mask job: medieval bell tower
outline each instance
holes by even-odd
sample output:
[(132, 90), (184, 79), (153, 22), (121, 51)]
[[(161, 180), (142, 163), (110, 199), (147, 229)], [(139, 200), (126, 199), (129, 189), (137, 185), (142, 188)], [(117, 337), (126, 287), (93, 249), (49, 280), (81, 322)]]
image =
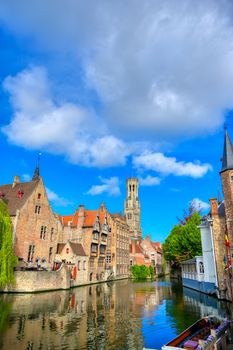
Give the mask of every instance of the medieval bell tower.
[(126, 217), (126, 221), (129, 227), (130, 227), (131, 239), (139, 239), (139, 241), (142, 237), (142, 232), (140, 224), (140, 204), (138, 196), (138, 179), (136, 178), (129, 178), (127, 179), (126, 188), (126, 198), (124, 208), (124, 213)]

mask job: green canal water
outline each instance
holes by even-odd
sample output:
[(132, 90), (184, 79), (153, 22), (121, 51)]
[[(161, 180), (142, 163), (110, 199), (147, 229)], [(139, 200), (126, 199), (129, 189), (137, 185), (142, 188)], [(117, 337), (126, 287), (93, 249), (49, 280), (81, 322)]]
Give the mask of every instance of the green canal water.
[(68, 291), (60, 291), (45, 293), (13, 295), (0, 294), (0, 349), (8, 350), (23, 349), (34, 350), (51, 349), (125, 349), (140, 350), (144, 347), (158, 349), (167, 342), (202, 316), (209, 315), (217, 315), (221, 317), (231, 317), (230, 303), (219, 302), (215, 298), (184, 288), (175, 282), (169, 282), (135, 283), (125, 280), (81, 287)]

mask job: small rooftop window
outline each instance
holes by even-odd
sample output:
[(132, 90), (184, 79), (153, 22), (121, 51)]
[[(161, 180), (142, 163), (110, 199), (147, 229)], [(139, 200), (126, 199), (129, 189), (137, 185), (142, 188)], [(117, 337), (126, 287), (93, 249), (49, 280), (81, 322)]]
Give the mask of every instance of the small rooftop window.
[(24, 192), (20, 190), (22, 189), (19, 189), (17, 195), (18, 198), (21, 199), (24, 193)]

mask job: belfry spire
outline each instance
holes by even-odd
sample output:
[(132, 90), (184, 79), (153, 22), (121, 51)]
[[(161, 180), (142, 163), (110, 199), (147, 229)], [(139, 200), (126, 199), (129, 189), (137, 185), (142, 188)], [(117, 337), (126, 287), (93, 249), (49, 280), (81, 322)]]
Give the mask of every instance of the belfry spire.
[(233, 168), (233, 146), (232, 144), (228, 133), (226, 129), (225, 131), (224, 146), (223, 152), (222, 163), (222, 168), (220, 172), (221, 173), (226, 170), (232, 170)]
[(40, 159), (41, 153), (39, 153), (38, 156), (38, 161), (33, 175), (32, 180), (33, 181), (38, 180), (40, 177), (39, 164), (40, 166)]

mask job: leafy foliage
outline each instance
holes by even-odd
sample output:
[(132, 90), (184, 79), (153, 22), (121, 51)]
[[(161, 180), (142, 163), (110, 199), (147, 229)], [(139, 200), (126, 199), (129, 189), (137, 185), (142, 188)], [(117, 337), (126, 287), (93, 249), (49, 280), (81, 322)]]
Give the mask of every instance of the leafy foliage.
[(131, 266), (131, 271), (133, 279), (138, 280), (146, 280), (148, 277), (152, 279), (154, 278), (154, 270), (152, 266), (148, 267), (147, 267), (144, 265), (135, 265)]
[(7, 285), (14, 282), (14, 268), (17, 264), (17, 257), (13, 254), (12, 239), (12, 226), (11, 221), (6, 204), (2, 201), (0, 201), (0, 287), (3, 288)]
[(202, 254), (200, 229), (199, 231), (198, 225), (200, 224), (200, 216), (198, 212), (194, 211), (189, 217), (184, 224), (175, 225), (163, 245), (163, 251), (165, 259), (170, 262), (172, 266), (177, 266), (181, 262), (188, 259), (192, 258), (195, 256)]

